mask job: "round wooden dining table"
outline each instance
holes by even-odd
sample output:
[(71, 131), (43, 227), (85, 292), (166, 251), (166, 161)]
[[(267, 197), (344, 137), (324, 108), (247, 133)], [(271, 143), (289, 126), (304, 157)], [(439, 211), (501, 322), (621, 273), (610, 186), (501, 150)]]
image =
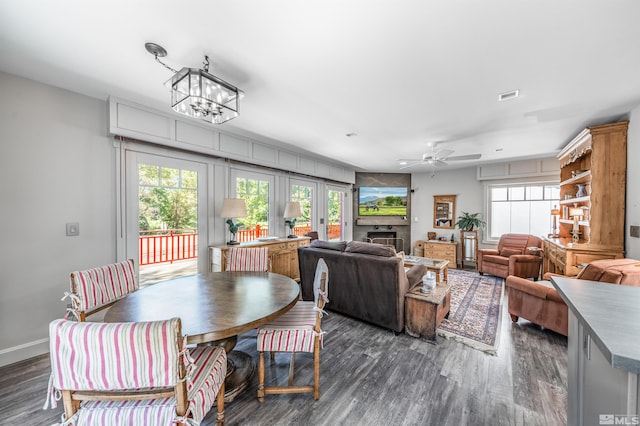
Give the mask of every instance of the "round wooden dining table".
[(131, 293), (110, 307), (104, 317), (104, 322), (134, 322), (163, 320), (178, 317), (182, 322), (182, 331), (187, 337), (187, 344), (211, 344), (224, 346), (228, 353), (227, 378), (225, 382), (225, 399), (228, 403), (246, 388), (255, 370), (255, 363), (247, 353), (232, 350), (239, 334), (254, 329), (273, 320), (291, 309), (299, 298), (299, 285), (289, 277), (273, 273), (249, 272), (213, 272), (182, 277), (160, 282)]

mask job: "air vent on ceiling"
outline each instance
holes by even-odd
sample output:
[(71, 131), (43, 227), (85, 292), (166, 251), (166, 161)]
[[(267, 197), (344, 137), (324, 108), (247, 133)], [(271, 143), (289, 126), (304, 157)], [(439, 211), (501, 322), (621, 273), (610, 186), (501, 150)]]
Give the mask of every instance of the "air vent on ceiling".
[(519, 90), (514, 90), (512, 91), (506, 92), (499, 95), (499, 101), (503, 101), (511, 99), (516, 98), (519, 96)]

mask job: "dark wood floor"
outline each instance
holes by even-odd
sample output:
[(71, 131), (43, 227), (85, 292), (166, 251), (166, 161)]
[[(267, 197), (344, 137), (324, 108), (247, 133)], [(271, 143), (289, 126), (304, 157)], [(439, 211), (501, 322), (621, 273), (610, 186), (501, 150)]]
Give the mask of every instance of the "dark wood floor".
[[(522, 320), (516, 325), (512, 325), (506, 313), (506, 296), (498, 356), (492, 356), (443, 337), (435, 345), (401, 334), (396, 336), (392, 332), (333, 313), (324, 319), (325, 345), (321, 355), (321, 399), (315, 402), (310, 394), (292, 395), (268, 395), (264, 404), (258, 403), (255, 394), (257, 378), (253, 378), (252, 387), (226, 406), (227, 425), (412, 425), (566, 425), (567, 338)], [(42, 411), (49, 371), (49, 361), (46, 355), (0, 369), (0, 424), (48, 425), (60, 420), (61, 409)], [(303, 354), (296, 357), (296, 381), (311, 383), (311, 355)], [(275, 365), (267, 368), (267, 380), (274, 372), (285, 382), (289, 363), (286, 355), (277, 355)], [(255, 355), (255, 339), (249, 334), (240, 337), (237, 348)], [(204, 420), (203, 425), (215, 425), (215, 407)]]

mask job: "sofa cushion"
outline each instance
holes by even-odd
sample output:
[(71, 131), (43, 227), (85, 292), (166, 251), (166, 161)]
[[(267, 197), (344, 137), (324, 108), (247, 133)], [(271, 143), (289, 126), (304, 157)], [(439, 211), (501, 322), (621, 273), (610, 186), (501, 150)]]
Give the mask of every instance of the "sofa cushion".
[(623, 258), (625, 259), (607, 259), (597, 260), (590, 263), (578, 274), (577, 278), (579, 279), (635, 286), (640, 286), (640, 261), (633, 259)]
[(500, 256), (507, 257), (509, 257), (513, 255), (521, 255), (523, 250), (505, 247), (500, 252)]
[(508, 266), (509, 264), (509, 258), (507, 257), (502, 256), (498, 255), (486, 255), (488, 256), (484, 256), (484, 260), (489, 263), (491, 263), (499, 265), (503, 265)]
[(346, 241), (331, 241), (317, 240), (313, 240), (310, 244), (311, 247), (327, 249), (329, 250), (344, 251), (347, 245)]
[(385, 257), (391, 257), (396, 255), (395, 247), (390, 246), (366, 242), (354, 241), (349, 241), (346, 246), (345, 252), (355, 253), (366, 254)]

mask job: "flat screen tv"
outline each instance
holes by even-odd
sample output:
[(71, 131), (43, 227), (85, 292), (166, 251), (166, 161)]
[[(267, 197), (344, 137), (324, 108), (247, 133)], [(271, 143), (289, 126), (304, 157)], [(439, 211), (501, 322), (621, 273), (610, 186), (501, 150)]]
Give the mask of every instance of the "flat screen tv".
[(407, 214), (407, 199), (408, 189), (405, 187), (359, 187), (359, 207), (358, 212), (360, 216), (396, 216), (405, 217)]

